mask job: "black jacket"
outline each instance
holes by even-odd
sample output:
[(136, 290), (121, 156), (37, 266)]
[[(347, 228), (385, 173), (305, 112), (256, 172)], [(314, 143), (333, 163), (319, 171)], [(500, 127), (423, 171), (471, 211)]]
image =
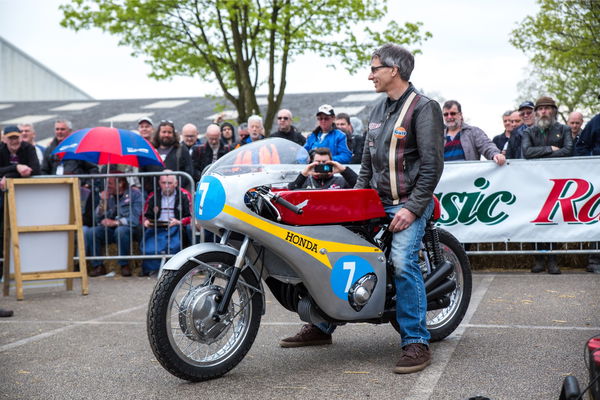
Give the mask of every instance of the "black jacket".
[[(189, 193), (186, 191), (180, 189), (175, 191), (175, 197), (174, 214), (175, 218), (181, 221), (183, 225), (188, 225), (190, 222), (191, 213), (190, 212), (190, 202), (188, 197)], [(162, 193), (160, 189), (156, 192), (149, 195), (144, 208), (144, 218), (152, 220), (158, 220), (161, 214), (162, 208)]]
[[(40, 175), (40, 167), (35, 148), (34, 146), (26, 142), (22, 142), (16, 153), (18, 160), (18, 164), (26, 165), (32, 169), (32, 175)], [(4, 143), (0, 143), (0, 177), (15, 178), (21, 177), (17, 170), (17, 164), (10, 164), (10, 152), (7, 145)]]
[(600, 114), (596, 114), (586, 125), (585, 128), (580, 135), (575, 148), (574, 155), (579, 156), (600, 155)]
[[(567, 157), (571, 156), (573, 151), (573, 139), (569, 127), (556, 122), (548, 128), (546, 132), (542, 131), (539, 127), (535, 125), (524, 130), (522, 141), (522, 151), (524, 158), (528, 159), (537, 158), (544, 158)], [(560, 149), (554, 152), (550, 146), (558, 147)]]
[[(192, 162), (192, 160), (186, 148), (180, 145), (173, 147), (164, 160), (164, 167), (159, 165), (147, 165), (139, 168), (139, 172), (159, 172), (165, 169), (184, 172), (194, 177)], [(143, 185), (146, 192), (147, 193), (154, 191), (153, 179), (146, 177)], [(182, 179), (181, 186), (190, 191), (192, 185), (186, 179)]]
[(300, 173), (294, 182), (288, 184), (288, 190), (303, 189), (335, 189), (352, 188), (356, 183), (358, 175), (349, 167), (348, 167), (339, 175), (335, 174), (326, 179), (317, 179), (310, 175), (307, 177)]
[(270, 137), (274, 138), (277, 137), (287, 139), (296, 143), (302, 146), (306, 143), (306, 138), (292, 125), (289, 132), (284, 132), (279, 130), (272, 133), (271, 133)]
[[(411, 84), (398, 100), (394, 101), (388, 98), (383, 99), (375, 106), (370, 115), (360, 172), (355, 188), (371, 188), (376, 189), (384, 205), (395, 205), (405, 202), (404, 207), (418, 216), (422, 215), (432, 198), (434, 190), (442, 174), (444, 163), (444, 127), (441, 108), (437, 102), (421, 94)], [(416, 96), (401, 123), (401, 129), (395, 129), (398, 118), (405, 103), (414, 92)], [(390, 166), (390, 147), (394, 144), (393, 162)]]
[[(209, 143), (205, 143), (195, 148), (192, 157), (194, 172), (193, 176), (195, 181), (199, 181), (203, 172), (205, 168), (213, 162), (213, 152), (212, 148), (207, 144)], [(225, 154), (230, 151), (230, 147), (219, 142), (219, 147), (217, 151), (217, 159), (221, 158)]]

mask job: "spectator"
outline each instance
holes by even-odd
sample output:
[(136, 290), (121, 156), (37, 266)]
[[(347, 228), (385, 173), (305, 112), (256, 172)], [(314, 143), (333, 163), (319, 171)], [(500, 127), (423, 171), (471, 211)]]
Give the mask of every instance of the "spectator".
[[(137, 189), (129, 186), (126, 178), (110, 177), (107, 180), (107, 188), (100, 193), (100, 201), (95, 210), (95, 218), (100, 224), (85, 230), (84, 234), (86, 251), (87, 255), (98, 256), (101, 252), (106, 239), (108, 243), (117, 243), (119, 256), (131, 254), (131, 239), (136, 239), (139, 235), (139, 226), (143, 205), (143, 198), (141, 192)], [(106, 274), (106, 268), (100, 260), (93, 260), (90, 276), (94, 277)], [(131, 270), (126, 259), (119, 260), (122, 276), (131, 276)]]
[(41, 167), (43, 160), (43, 156), (46, 148), (43, 146), (35, 143), (36, 133), (33, 124), (26, 124), (21, 124), (18, 126), (21, 131), (21, 135), (22, 141), (26, 142), (34, 146), (36, 150), (36, 154)]
[(235, 148), (247, 143), (250, 141), (249, 136), (248, 128), (248, 124), (244, 122), (239, 125), (238, 131), (240, 139)]
[(567, 124), (570, 128), (573, 141), (573, 147), (574, 151), (582, 131), (583, 120), (583, 116), (581, 112), (574, 112), (570, 113), (569, 118), (568, 116)]
[[(182, 189), (177, 190), (177, 178), (173, 175), (161, 175), (159, 181), (160, 190), (149, 195), (144, 208), (144, 219), (145, 237), (142, 247), (143, 255), (162, 254), (175, 254), (181, 249), (182, 227), (190, 224), (190, 208), (191, 198), (189, 192)], [(157, 259), (145, 259), (142, 263), (142, 270), (140, 276), (155, 276), (158, 272), (161, 262)], [(219, 129), (218, 125), (212, 124), (215, 128)]]
[[(36, 153), (34, 146), (26, 142), (22, 141), (22, 134), (20, 130), (17, 126), (6, 126), (3, 132), (3, 141), (0, 145), (0, 245), (0, 257), (3, 257), (4, 237), (4, 192), (7, 188), (6, 183), (6, 178), (23, 178), (40, 174), (40, 168)], [(0, 270), (0, 277), (2, 272)]]
[(284, 109), (280, 109), (277, 115), (278, 130), (272, 133), (271, 133), (270, 137), (278, 137), (290, 140), (302, 146), (306, 143), (306, 138), (298, 131), (296, 127), (292, 125), (292, 114), (290, 110)]
[[(597, 114), (587, 123), (580, 136), (575, 148), (575, 156), (581, 156), (600, 155), (600, 114)], [(600, 273), (600, 254), (591, 254), (589, 257), (589, 262), (586, 271), (594, 273)], [(599, 242), (596, 242), (596, 249), (598, 249)]]
[[(148, 165), (140, 167), (140, 172), (157, 172), (166, 169), (173, 171), (179, 171), (187, 173), (192, 177), (194, 176), (192, 162), (191, 158), (188, 152), (184, 150), (179, 141), (179, 136), (172, 121), (163, 120), (159, 124), (153, 136), (152, 143), (157, 150), (163, 160), (164, 166)], [(155, 188), (155, 179), (144, 179), (144, 187), (145, 193), (153, 192)], [(187, 189), (191, 188), (191, 183), (186, 181), (186, 184), (179, 185)]]
[(444, 161), (467, 160), (480, 160), (482, 155), (488, 160), (492, 160), (500, 166), (504, 165), (506, 158), (484, 132), (479, 128), (463, 123), (461, 104), (454, 100), (449, 100), (444, 103), (443, 108), (443, 115), (446, 128), (445, 133), (446, 141), (444, 151)]
[(222, 144), (221, 137), (221, 128), (215, 124), (211, 124), (206, 128), (205, 139), (205, 143), (195, 148), (192, 158), (194, 169), (194, 177), (195, 181), (199, 181), (205, 168), (220, 158), (230, 150), (230, 146)]
[[(90, 162), (79, 160), (63, 160), (57, 155), (52, 153), (61, 142), (72, 133), (72, 125), (70, 121), (65, 119), (57, 119), (54, 124), (55, 130), (55, 136), (45, 151), (41, 168), (41, 173), (45, 175), (74, 175), (93, 174), (98, 173), (98, 167)], [(90, 182), (84, 182), (84, 186), (89, 186)]]
[(198, 128), (193, 124), (189, 123), (184, 125), (182, 129), (182, 141), (181, 143), (183, 150), (187, 150), (191, 158), (194, 148), (200, 144), (198, 137)]
[[(292, 190), (297, 189), (330, 189), (353, 188), (357, 180), (357, 175), (352, 169), (332, 160), (330, 149), (326, 148), (316, 148), (311, 153), (311, 157), (310, 162), (298, 176), (295, 181), (288, 184), (288, 189)], [(318, 165), (327, 165), (331, 167), (331, 172), (316, 172), (314, 168)]]
[(245, 144), (266, 138), (264, 137), (264, 129), (263, 122), (261, 117), (257, 115), (253, 115), (248, 118), (248, 131), (249, 135), (244, 144)]
[(513, 128), (513, 124), (511, 122), (511, 116), (513, 111), (510, 110), (503, 113), (502, 118), (504, 128), (504, 132), (496, 136), (492, 140), (493, 142), (501, 152), (505, 157), (507, 152), (508, 143), (510, 139)]
[(225, 145), (229, 146), (232, 149), (236, 147), (237, 143), (235, 133), (235, 128), (231, 123), (227, 122), (223, 122), (220, 127), (221, 131), (221, 142)]
[[(535, 116), (535, 121), (534, 125), (524, 130), (522, 141), (522, 151), (525, 159), (542, 158), (567, 157), (572, 155), (572, 137), (569, 127), (561, 124), (556, 121), (557, 108), (555, 101), (549, 97), (540, 97), (537, 101), (534, 108)], [(551, 255), (547, 256), (541, 255), (534, 255), (535, 263), (530, 272), (537, 273), (542, 272), (547, 268), (548, 273), (553, 274), (560, 274), (561, 272), (556, 262), (556, 255)], [(537, 243), (537, 249), (548, 249), (548, 243)]]
[(600, 155), (600, 114), (597, 114), (587, 123), (585, 128), (582, 132), (575, 148), (575, 155), (579, 156)]
[(520, 111), (513, 111), (510, 117), (510, 121), (512, 130), (511, 135), (508, 141), (506, 153), (506, 158), (511, 159), (522, 158), (521, 144), (522, 142), (522, 135), (517, 128), (522, 125), (523, 120), (519, 112)]
[(522, 143), (517, 143), (520, 139), (522, 142), (522, 136), (525, 129), (534, 125), (535, 121), (534, 110), (534, 103), (530, 101), (526, 101), (521, 103), (518, 109), (522, 122), (517, 128), (513, 129), (512, 135), (515, 140), (510, 140), (509, 145), (507, 150), (508, 158), (523, 158), (522, 151)]
[(355, 128), (348, 114), (344, 113), (341, 113), (336, 116), (335, 124), (336, 128), (340, 130), (346, 134), (347, 143), (348, 149), (352, 152), (352, 156), (350, 164), (361, 164), (362, 155), (364, 144), (364, 138), (359, 129), (357, 131), (359, 134), (355, 134)]
[(138, 130), (139, 134), (149, 142), (152, 142), (153, 127), (153, 123), (152, 120), (148, 117), (143, 117), (138, 120)]
[(318, 126), (308, 137), (304, 147), (309, 152), (314, 149), (320, 147), (325, 147), (330, 149), (333, 160), (343, 164), (349, 163), (352, 158), (352, 154), (348, 147), (346, 136), (343, 132), (335, 128), (334, 123), (335, 113), (333, 107), (327, 104), (319, 106), (316, 114)]

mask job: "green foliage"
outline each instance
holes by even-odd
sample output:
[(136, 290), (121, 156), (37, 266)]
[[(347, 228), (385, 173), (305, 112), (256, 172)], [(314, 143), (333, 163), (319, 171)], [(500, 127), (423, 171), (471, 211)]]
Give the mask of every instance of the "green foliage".
[(420, 33), (421, 23), (407, 23), (401, 26), (395, 22), (376, 30), (387, 13), (386, 0), (146, 0), (72, 0), (60, 7), (64, 17), (61, 25), (76, 30), (97, 28), (119, 37), (120, 44), (133, 47), (135, 56), (145, 56), (152, 69), (151, 76), (157, 79), (167, 79), (174, 76), (196, 76), (203, 80), (217, 81), (225, 97), (237, 108), (240, 122), (246, 120), (249, 115), (260, 112), (255, 93), (259, 87), (266, 85), (268, 103), (264, 125), (269, 128), (285, 94), (287, 66), (296, 56), (311, 52), (321, 55), (330, 64), (343, 65), (351, 74), (368, 63), (372, 49), (386, 42), (402, 44), (409, 48), (431, 37), (430, 32)]
[(532, 99), (542, 95), (552, 95), (567, 113), (579, 108), (592, 114), (600, 111), (598, 99), (600, 84), (600, 0), (538, 0), (540, 9), (537, 15), (526, 17), (520, 26), (512, 32), (511, 44), (531, 56), (531, 62), (534, 66), (533, 72), (521, 86), (525, 95)]

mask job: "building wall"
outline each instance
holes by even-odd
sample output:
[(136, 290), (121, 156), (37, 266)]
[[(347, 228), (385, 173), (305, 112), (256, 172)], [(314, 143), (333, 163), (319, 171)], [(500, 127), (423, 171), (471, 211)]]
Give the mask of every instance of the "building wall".
[(0, 37), (0, 101), (31, 101), (54, 100), (89, 100), (93, 98), (67, 81), (5, 40)]

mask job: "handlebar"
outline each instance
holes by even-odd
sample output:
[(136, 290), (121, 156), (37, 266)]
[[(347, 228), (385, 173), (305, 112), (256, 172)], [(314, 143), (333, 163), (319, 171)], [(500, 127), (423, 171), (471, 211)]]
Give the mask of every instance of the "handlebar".
[(278, 195), (274, 195), (273, 198), (274, 201), (279, 204), (293, 212), (299, 215), (303, 213), (303, 210), (295, 205), (289, 202), (283, 198)]

